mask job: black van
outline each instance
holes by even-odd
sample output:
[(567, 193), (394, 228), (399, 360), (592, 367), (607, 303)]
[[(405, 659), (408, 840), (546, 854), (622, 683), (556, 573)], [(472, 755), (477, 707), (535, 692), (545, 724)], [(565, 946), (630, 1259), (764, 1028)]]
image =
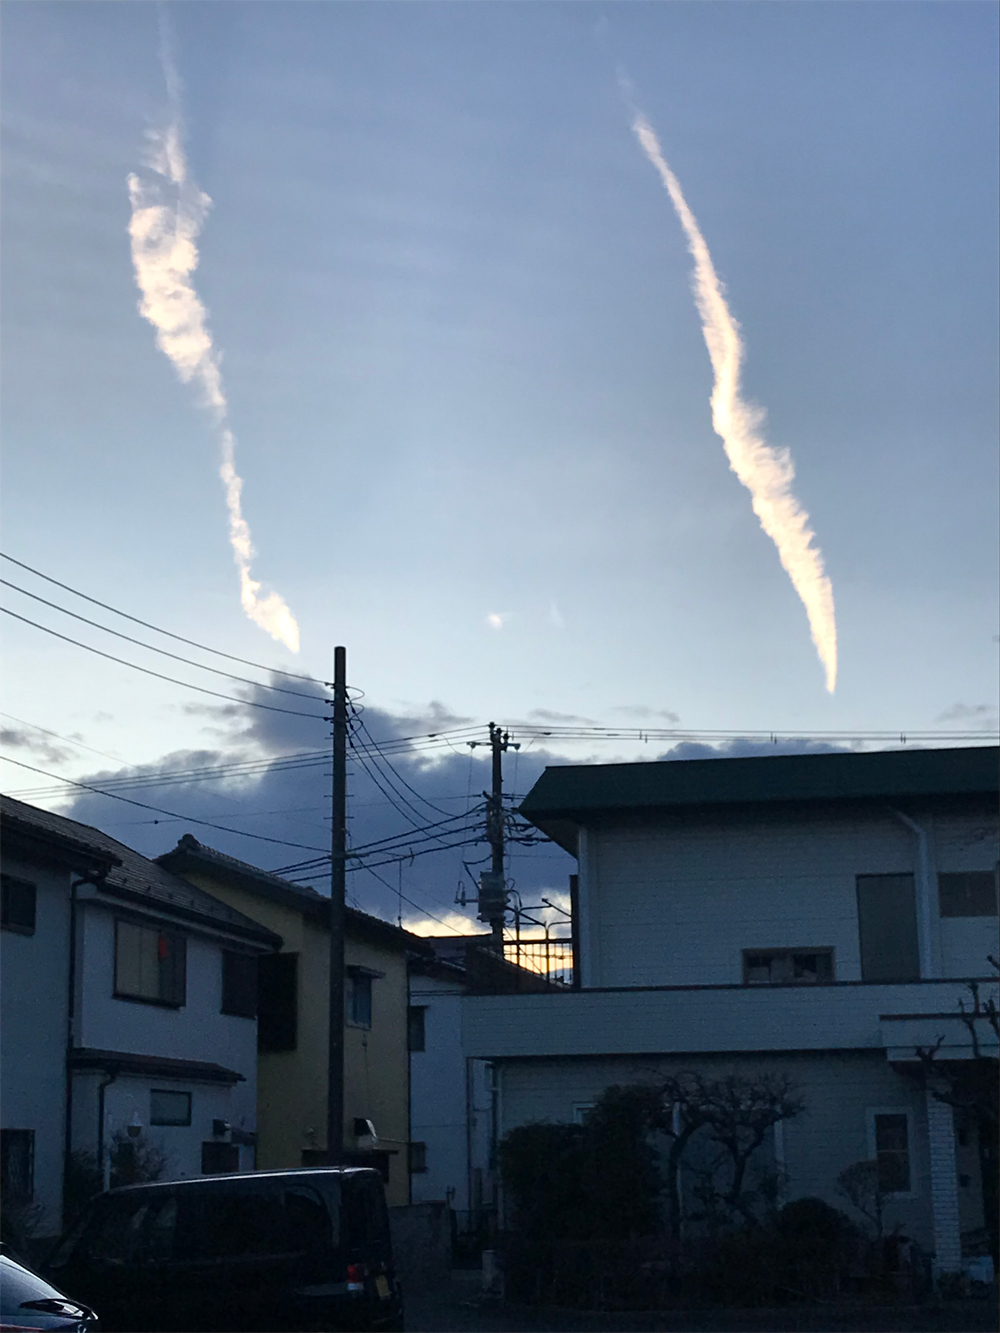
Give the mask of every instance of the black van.
[(220, 1331), (225, 1330), (402, 1330), (403, 1304), (394, 1271), (387, 1209), (381, 1175), (371, 1168), (315, 1168), (251, 1173), (122, 1187), (97, 1196), (69, 1235), (58, 1245), (47, 1266), (48, 1276), (100, 1312), (102, 1330)]

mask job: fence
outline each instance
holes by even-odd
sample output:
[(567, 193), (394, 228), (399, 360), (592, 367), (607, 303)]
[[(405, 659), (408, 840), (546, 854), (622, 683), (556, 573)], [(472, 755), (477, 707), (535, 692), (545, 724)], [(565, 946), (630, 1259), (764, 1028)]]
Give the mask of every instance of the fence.
[(542, 938), (504, 940), (505, 958), (528, 971), (539, 974), (556, 984), (571, 987), (573, 983), (573, 960), (572, 939), (553, 937), (547, 935)]

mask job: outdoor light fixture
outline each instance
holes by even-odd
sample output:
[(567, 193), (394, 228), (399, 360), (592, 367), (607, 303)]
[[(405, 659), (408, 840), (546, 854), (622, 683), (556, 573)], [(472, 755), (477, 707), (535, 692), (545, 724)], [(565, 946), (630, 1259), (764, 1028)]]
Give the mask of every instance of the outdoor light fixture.
[(143, 1125), (137, 1109), (133, 1109), (132, 1114), (126, 1128), (128, 1136), (133, 1139), (138, 1138), (141, 1134), (143, 1129)]

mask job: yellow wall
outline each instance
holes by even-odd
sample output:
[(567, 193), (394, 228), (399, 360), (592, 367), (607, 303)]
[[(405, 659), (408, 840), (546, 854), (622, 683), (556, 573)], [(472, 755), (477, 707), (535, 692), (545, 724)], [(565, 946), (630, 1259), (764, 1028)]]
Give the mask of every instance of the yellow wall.
[[(185, 872), (185, 878), (283, 937), (283, 952), (298, 952), (298, 1049), (288, 1052), (260, 1052), (258, 1064), (258, 1169), (301, 1167), (303, 1149), (326, 1147), (329, 933), (293, 909), (203, 872)], [(407, 1146), (408, 1124), (407, 977), (405, 950), (360, 939), (348, 920), (344, 963), (384, 974), (372, 980), (372, 1021), (370, 1030), (345, 1025), (344, 1083), (345, 1118), (344, 1147), (353, 1147), (354, 1118), (369, 1118), (376, 1127), (380, 1147), (397, 1150), (390, 1160), (389, 1204), (408, 1203), (409, 1189)]]

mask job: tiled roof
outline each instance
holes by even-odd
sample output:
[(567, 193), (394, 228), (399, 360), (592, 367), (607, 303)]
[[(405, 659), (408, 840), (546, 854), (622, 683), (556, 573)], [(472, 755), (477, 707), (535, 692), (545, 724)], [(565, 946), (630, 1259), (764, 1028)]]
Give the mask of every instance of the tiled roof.
[(93, 1069), (120, 1074), (135, 1074), (168, 1079), (234, 1084), (246, 1080), (244, 1075), (213, 1062), (209, 1062), (88, 1048), (73, 1048), (69, 1058), (70, 1066), (76, 1070)]
[[(310, 887), (294, 883), (201, 843), (192, 834), (185, 834), (179, 840), (175, 848), (157, 858), (159, 864), (179, 874), (189, 871), (217, 871), (228, 880), (254, 893), (300, 912), (322, 925), (327, 925), (329, 917), (329, 897), (318, 893)], [(345, 911), (347, 930), (376, 937), (383, 943), (409, 950), (426, 948), (419, 937), (387, 921), (348, 906)]]
[(111, 864), (101, 888), (114, 895), (142, 899), (176, 915), (199, 919), (275, 947), (280, 947), (280, 937), (250, 918), (97, 829), (2, 795), (0, 799), (0, 812), (5, 823), (43, 842), (48, 838), (79, 847), (82, 852)]
[(997, 796), (1000, 753), (996, 746), (945, 749), (811, 754), (597, 765), (548, 766), (522, 803), (519, 811), (532, 822), (577, 821), (596, 813), (782, 802), (886, 800), (928, 797)]

